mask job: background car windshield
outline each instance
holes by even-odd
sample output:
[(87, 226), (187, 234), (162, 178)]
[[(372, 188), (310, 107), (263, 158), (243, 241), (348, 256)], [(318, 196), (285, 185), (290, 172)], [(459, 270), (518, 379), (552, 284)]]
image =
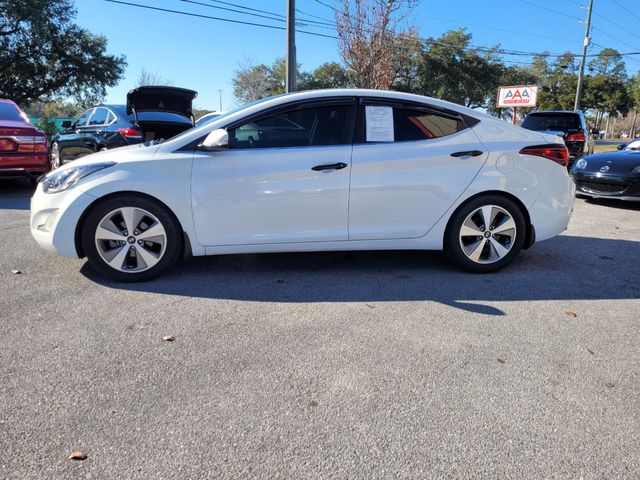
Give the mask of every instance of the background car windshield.
[(635, 140), (628, 144), (625, 148), (625, 150), (640, 150), (640, 139), (636, 140)]
[(5, 120), (16, 121), (20, 121), (22, 122), (27, 120), (21, 115), (20, 109), (9, 103), (0, 103), (0, 119)]
[(566, 131), (580, 128), (578, 115), (566, 114), (550, 114), (548, 115), (530, 115), (526, 117), (522, 124), (522, 127), (530, 130), (541, 131), (549, 130), (550, 131)]

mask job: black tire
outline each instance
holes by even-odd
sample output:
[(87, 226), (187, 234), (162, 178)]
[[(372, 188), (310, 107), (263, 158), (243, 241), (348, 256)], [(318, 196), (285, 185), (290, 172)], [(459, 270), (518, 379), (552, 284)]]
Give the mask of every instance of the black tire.
[[(475, 198), (459, 207), (450, 220), (445, 233), (444, 244), (444, 253), (450, 261), (462, 269), (476, 273), (489, 273), (497, 271), (512, 262), (522, 250), (525, 240), (527, 227), (524, 216), (519, 206), (509, 198), (498, 195), (484, 195)], [(500, 229), (505, 223), (509, 217), (513, 220), (514, 229), (492, 234), (493, 224), (487, 229), (481, 220), (485, 217), (478, 210), (488, 206), (497, 207), (492, 209), (494, 221), (498, 224), (494, 227)], [(477, 236), (467, 235), (461, 233), (464, 221), (481, 228)], [(506, 254), (501, 255), (494, 246), (497, 242), (502, 247), (506, 249)], [(477, 261), (470, 258), (469, 251), (481, 252)]]
[[(183, 238), (181, 228), (178, 221), (171, 211), (159, 202), (147, 197), (130, 194), (124, 194), (105, 199), (92, 207), (86, 217), (81, 230), (81, 242), (90, 266), (100, 274), (112, 280), (123, 282), (137, 282), (148, 281), (161, 275), (170, 269), (176, 262), (181, 252)], [(157, 263), (150, 267), (146, 268), (142, 266), (140, 271), (131, 270), (123, 263), (120, 269), (113, 268), (103, 257), (105, 250), (99, 251), (98, 244), (103, 245), (104, 241), (96, 238), (98, 226), (109, 215), (121, 208), (130, 208), (142, 210), (154, 217), (164, 230), (163, 247), (158, 256)], [(140, 242), (133, 236), (133, 232), (124, 231), (128, 243), (120, 247), (116, 246), (113, 250), (132, 249), (137, 253), (131, 254), (137, 264), (138, 250)], [(141, 228), (143, 220), (139, 220), (137, 227)], [(133, 237), (133, 242), (128, 240)]]

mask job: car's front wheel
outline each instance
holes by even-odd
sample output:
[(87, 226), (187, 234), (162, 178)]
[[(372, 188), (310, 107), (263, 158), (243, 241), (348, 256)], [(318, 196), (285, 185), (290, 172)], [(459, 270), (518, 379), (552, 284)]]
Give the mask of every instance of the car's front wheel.
[(452, 217), (447, 229), (444, 241), (445, 253), (452, 262), (466, 270), (478, 273), (487, 273), (496, 271), (507, 265), (519, 254), (524, 244), (526, 233), (526, 223), (520, 208), (516, 203), (505, 197), (494, 195), (489, 195), (476, 198), (459, 208)]
[(172, 267), (180, 255), (182, 238), (180, 226), (174, 215), (164, 206), (150, 198), (133, 195), (122, 195), (109, 198), (99, 203), (88, 213), (81, 231), (82, 246), (91, 266), (101, 274), (116, 281), (131, 282), (145, 281), (157, 277)]

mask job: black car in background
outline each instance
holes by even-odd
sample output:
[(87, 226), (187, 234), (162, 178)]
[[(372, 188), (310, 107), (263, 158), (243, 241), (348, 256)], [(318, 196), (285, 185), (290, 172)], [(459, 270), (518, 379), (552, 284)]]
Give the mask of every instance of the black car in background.
[(616, 198), (630, 200), (640, 200), (640, 140), (635, 140), (618, 151), (600, 153), (584, 157), (575, 162), (570, 172), (576, 184), (576, 194), (584, 196), (606, 198)]
[(193, 127), (192, 101), (198, 95), (195, 91), (176, 87), (146, 86), (133, 89), (127, 94), (127, 105), (101, 105), (88, 109), (74, 122), (62, 123), (65, 130), (52, 138), (50, 147), (52, 168), (56, 168), (64, 163), (95, 152), (148, 141), (167, 139)]
[(535, 111), (528, 114), (523, 121), (521, 126), (526, 129), (548, 133), (554, 133), (562, 137), (569, 151), (569, 166), (573, 163), (576, 158), (593, 153), (595, 143), (592, 134), (596, 134), (597, 130), (589, 131), (585, 118), (582, 112), (570, 111)]

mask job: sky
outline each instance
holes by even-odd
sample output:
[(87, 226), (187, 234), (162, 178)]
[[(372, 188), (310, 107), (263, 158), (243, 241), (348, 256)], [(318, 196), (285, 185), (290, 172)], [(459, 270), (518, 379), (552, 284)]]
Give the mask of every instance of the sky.
[[(286, 53), (286, 32), (282, 30), (172, 13), (160, 9), (170, 10), (237, 21), (283, 27), (285, 22), (263, 17), (285, 18), (287, 0), (117, 0), (153, 8), (143, 8), (100, 0), (76, 0), (77, 15), (76, 23), (94, 34), (104, 35), (108, 40), (108, 53), (125, 55), (128, 63), (125, 76), (116, 87), (108, 89), (106, 103), (124, 103), (127, 91), (134, 87), (142, 69), (170, 80), (174, 85), (199, 91), (193, 107), (200, 109), (225, 110), (238, 106), (233, 94), (232, 78), (241, 65), (264, 63), (268, 65)], [(525, 52), (581, 53), (585, 26), (587, 0), (461, 0), (444, 2), (440, 0), (422, 0), (413, 17), (413, 24), (422, 38), (437, 37), (451, 29), (465, 28), (473, 35), (472, 44), (476, 46), (491, 46), (499, 43), (503, 49)], [(593, 54), (606, 47), (614, 48), (623, 53), (640, 52), (640, 7), (637, 0), (593, 0), (592, 43), (588, 53)], [(297, 60), (304, 70), (311, 70), (325, 62), (340, 61), (336, 39), (299, 32), (296, 36)], [(297, 22), (314, 21), (323, 25), (308, 23), (298, 26), (301, 30), (331, 37), (336, 35), (335, 29), (325, 23), (334, 23), (333, 0), (296, 0)], [(624, 56), (629, 74), (633, 74), (640, 70), (640, 55)], [(531, 61), (531, 55), (504, 55), (504, 61), (510, 64), (523, 64)], [(233, 12), (225, 9), (238, 10), (245, 13)]]

